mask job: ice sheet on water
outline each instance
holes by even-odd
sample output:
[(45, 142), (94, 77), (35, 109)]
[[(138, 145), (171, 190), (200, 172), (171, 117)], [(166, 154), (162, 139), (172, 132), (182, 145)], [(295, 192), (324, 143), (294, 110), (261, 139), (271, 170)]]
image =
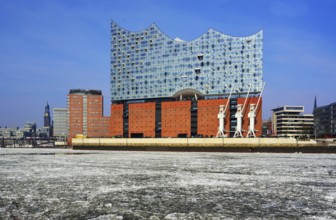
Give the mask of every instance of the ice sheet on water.
[(151, 152), (81, 151), (75, 151), (64, 149), (0, 149), (0, 183), (2, 187), (0, 193), (0, 219), (7, 219), (11, 216), (29, 219), (61, 218), (78, 219), (200, 219), (208, 218), (217, 219), (299, 218), (322, 218), (331, 219), (336, 218), (335, 208), (336, 176), (336, 155), (330, 154), (266, 154)]

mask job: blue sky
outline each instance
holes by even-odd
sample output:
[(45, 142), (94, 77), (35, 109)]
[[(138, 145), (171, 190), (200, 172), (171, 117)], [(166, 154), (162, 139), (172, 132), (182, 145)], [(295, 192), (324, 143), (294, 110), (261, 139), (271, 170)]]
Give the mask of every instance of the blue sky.
[(110, 114), (110, 96), (109, 92), (110, 70), (110, 24), (111, 18), (126, 30), (141, 31), (152, 23), (156, 23), (162, 31), (172, 38), (178, 37), (187, 41), (195, 39), (211, 28), (226, 34), (236, 36), (245, 36), (253, 34), (262, 29), (264, 33), (264, 80), (266, 84), (263, 103), (263, 118), (270, 118), (272, 108), (284, 105), (304, 105), (307, 113), (311, 113), (315, 94), (319, 106), (329, 104), (336, 101), (336, 12), (336, 1), (332, 0), (253, 0), (210, 0), (206, 1), (192, 0), (134, 0), (128, 1), (121, 0), (0, 0), (0, 126), (21, 127), (28, 121), (35, 121), (40, 128), (43, 124), (44, 106), (48, 100), (51, 108), (66, 107), (66, 96), (71, 88), (102, 89), (105, 101), (105, 116)]

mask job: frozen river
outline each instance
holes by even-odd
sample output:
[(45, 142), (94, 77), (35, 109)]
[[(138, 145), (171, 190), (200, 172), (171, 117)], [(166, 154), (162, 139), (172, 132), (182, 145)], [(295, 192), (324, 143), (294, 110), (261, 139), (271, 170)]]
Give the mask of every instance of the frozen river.
[(203, 153), (161, 152), (79, 151), (52, 149), (2, 149), (0, 151), (0, 219), (150, 219), (292, 219), (298, 218), (309, 219), (336, 219), (336, 154), (303, 154)]

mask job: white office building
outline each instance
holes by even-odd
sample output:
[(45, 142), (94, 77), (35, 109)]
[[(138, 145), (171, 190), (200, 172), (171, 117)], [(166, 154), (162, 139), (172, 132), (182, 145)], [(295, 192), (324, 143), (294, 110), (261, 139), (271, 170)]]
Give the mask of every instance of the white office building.
[(304, 106), (285, 106), (272, 109), (273, 113), (272, 118), (272, 127), (274, 135), (280, 137), (293, 137), (298, 138), (305, 137), (309, 138), (313, 136), (314, 117), (313, 114), (304, 114)]

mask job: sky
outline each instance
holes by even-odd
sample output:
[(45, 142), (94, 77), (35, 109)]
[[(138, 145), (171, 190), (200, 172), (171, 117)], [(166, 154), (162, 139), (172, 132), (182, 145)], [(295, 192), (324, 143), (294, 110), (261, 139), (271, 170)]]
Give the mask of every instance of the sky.
[(112, 20), (129, 31), (140, 31), (154, 23), (166, 34), (172, 38), (178, 38), (188, 41), (198, 38), (210, 28), (232, 36), (248, 36), (262, 30), (264, 35), (263, 48), (263, 78), (266, 84), (263, 96), (263, 119), (271, 117), (271, 109), (285, 105), (304, 105), (306, 113), (312, 113), (315, 95), (319, 106), (327, 105), (336, 101), (336, 12), (336, 1), (332, 0), (209, 0), (205, 1), (195, 0), (36, 0), (0, 0), (0, 127), (22, 127), (27, 121), (36, 122), (38, 127), (42, 127), (44, 108), (48, 101), (51, 109), (55, 108), (66, 107), (66, 97), (70, 89), (101, 89), (104, 96), (104, 116), (110, 116), (110, 25)]

